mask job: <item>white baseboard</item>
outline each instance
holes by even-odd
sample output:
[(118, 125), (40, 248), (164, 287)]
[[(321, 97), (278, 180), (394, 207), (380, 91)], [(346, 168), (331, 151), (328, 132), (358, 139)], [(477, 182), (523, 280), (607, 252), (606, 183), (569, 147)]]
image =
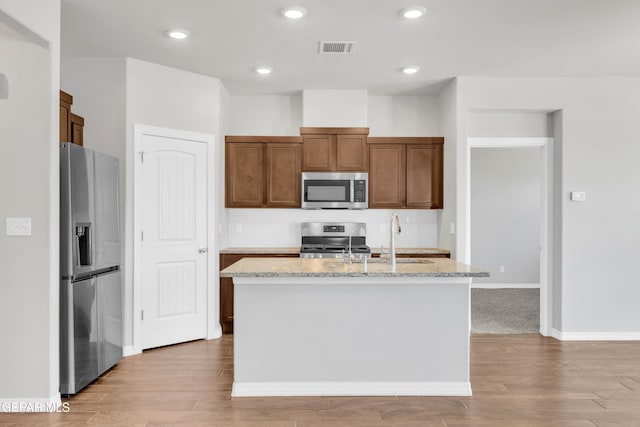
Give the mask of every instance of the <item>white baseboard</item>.
[(536, 289), (540, 289), (540, 283), (474, 283), (472, 280), (471, 288), (476, 289), (499, 289), (506, 288), (513, 289), (511, 288)]
[(123, 356), (126, 357), (138, 354), (141, 354), (141, 352), (139, 352), (135, 351), (135, 349), (133, 345), (129, 345), (131, 346), (124, 346), (123, 349)]
[(222, 337), (223, 332), (220, 324), (217, 324), (216, 326), (207, 337), (207, 339), (216, 339)]
[(0, 398), (0, 413), (11, 412), (23, 413), (62, 412), (69, 412), (69, 406), (68, 402), (62, 403), (59, 395), (56, 396), (49, 399), (8, 399)]
[(472, 394), (470, 382), (266, 382), (244, 383), (233, 382), (232, 397), (298, 396), (471, 396)]
[(570, 332), (560, 331), (556, 329), (551, 329), (551, 336), (562, 341), (640, 341), (640, 332)]

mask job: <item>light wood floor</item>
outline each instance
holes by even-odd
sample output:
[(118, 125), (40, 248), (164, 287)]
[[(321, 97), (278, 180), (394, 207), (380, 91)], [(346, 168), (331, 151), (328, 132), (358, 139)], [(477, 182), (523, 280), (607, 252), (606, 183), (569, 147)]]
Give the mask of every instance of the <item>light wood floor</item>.
[(472, 335), (472, 361), (471, 365), (473, 397), (358, 397), (288, 398), (230, 398), (233, 367), (233, 336), (227, 335), (218, 340), (199, 341), (147, 351), (141, 355), (129, 357), (82, 392), (69, 400), (70, 412), (65, 414), (0, 414), (0, 425), (119, 425), (146, 426), (175, 425), (228, 427), (395, 426), (415, 427), (423, 426), (640, 426), (640, 342), (562, 342), (532, 334), (528, 335)]

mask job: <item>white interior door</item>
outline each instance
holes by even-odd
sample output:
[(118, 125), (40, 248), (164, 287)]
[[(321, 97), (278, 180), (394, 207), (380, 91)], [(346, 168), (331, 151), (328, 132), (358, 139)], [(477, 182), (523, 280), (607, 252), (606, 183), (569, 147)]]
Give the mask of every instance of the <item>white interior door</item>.
[(207, 265), (207, 231), (206, 226), (207, 204), (207, 148), (205, 143), (181, 139), (143, 134), (141, 171), (142, 185), (140, 197), (141, 208), (142, 294), (142, 349), (172, 344), (206, 337)]

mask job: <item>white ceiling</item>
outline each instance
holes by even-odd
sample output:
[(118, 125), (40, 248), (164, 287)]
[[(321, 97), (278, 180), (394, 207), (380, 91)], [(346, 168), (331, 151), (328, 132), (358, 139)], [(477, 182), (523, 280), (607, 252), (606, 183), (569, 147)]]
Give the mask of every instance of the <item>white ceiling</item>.
[[(437, 92), (444, 82), (455, 76), (640, 76), (640, 0), (252, 0), (62, 0), (62, 57), (84, 56), (131, 57), (219, 78), (232, 94), (265, 94), (292, 93), (304, 89), (368, 89), (370, 94), (425, 94)], [(317, 55), (320, 40), (358, 41), (354, 55)], [(307, 16), (297, 21), (289, 21), (280, 15), (279, 10), (286, 5), (300, 5), (308, 10)], [(429, 10), (425, 17), (411, 21), (400, 17), (398, 10), (411, 5), (423, 5)], [(164, 36), (166, 30), (177, 27), (189, 30), (193, 37), (182, 42)], [(398, 70), (404, 65), (419, 65), (422, 71), (409, 77)], [(252, 71), (258, 65), (268, 65), (275, 70), (270, 76), (261, 76)]]

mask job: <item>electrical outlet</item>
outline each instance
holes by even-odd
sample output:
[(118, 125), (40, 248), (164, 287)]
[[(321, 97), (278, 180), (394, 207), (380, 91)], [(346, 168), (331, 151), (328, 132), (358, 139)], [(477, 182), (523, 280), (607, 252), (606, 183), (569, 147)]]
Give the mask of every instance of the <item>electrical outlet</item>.
[(450, 224), (450, 234), (454, 235), (455, 233), (455, 224), (456, 223), (452, 222)]
[(385, 225), (384, 223), (380, 223), (379, 226), (379, 231), (380, 233), (384, 233), (385, 231)]
[(31, 227), (31, 218), (6, 218), (6, 236), (32, 236)]
[(240, 223), (236, 223), (235, 226), (235, 232), (240, 233), (242, 232), (242, 224)]
[(499, 269), (500, 273), (504, 273), (505, 272), (505, 268), (504, 266), (500, 266)]

